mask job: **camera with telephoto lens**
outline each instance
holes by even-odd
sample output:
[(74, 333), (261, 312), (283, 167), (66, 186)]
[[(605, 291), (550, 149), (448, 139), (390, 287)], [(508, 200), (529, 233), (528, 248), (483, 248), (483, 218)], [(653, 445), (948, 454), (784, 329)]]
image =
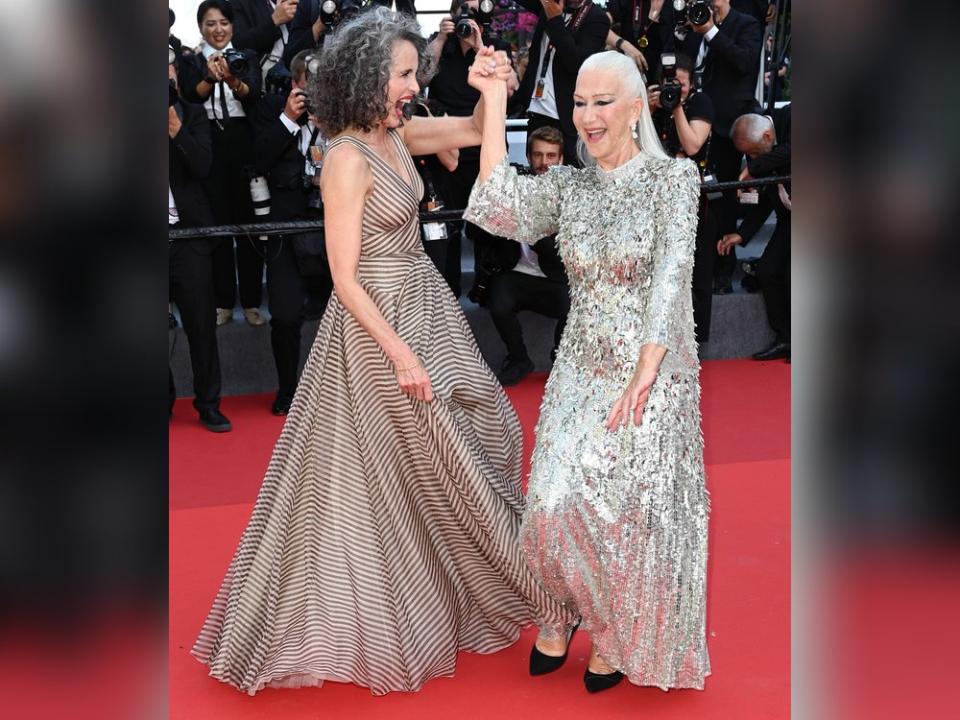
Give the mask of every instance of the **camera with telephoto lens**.
[(474, 12), (465, 1), (461, 3), (455, 21), (455, 34), (460, 38), (465, 40), (470, 37), (473, 32), (473, 28), (469, 21), (472, 20), (481, 28), (481, 32), (486, 34), (492, 21), (494, 8), (494, 4), (493, 0), (480, 0), (478, 10)]
[(709, 0), (673, 0), (673, 6), (676, 13), (676, 22), (678, 26), (685, 26), (688, 21), (693, 25), (702, 25), (708, 21), (712, 15), (711, 5)]
[(364, 0), (321, 0), (320, 7), (320, 18), (323, 24), (328, 27), (332, 27), (338, 23), (350, 19), (356, 15), (364, 5)]
[(223, 56), (226, 61), (231, 73), (235, 76), (245, 75), (249, 69), (249, 62), (244, 53), (233, 48), (229, 48), (223, 51)]
[(676, 56), (672, 53), (663, 53), (661, 57), (662, 78), (660, 86), (660, 94), (659, 103), (661, 107), (668, 112), (672, 112), (681, 102), (682, 90), (681, 84), (676, 77)]

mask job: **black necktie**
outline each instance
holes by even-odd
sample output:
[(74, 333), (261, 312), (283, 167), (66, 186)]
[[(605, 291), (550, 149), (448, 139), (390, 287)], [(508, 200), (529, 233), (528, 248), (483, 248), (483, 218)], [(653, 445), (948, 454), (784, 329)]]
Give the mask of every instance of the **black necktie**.
[(218, 83), (220, 91), (220, 101), (222, 113), (222, 119), (227, 119), (230, 117), (227, 105), (226, 96), (225, 94), (227, 89), (223, 81), (222, 80)]

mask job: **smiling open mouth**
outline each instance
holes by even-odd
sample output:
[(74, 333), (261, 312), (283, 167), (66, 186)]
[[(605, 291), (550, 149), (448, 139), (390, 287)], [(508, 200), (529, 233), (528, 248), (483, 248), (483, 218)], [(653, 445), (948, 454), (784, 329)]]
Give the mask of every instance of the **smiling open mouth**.
[(587, 141), (591, 143), (595, 142), (599, 140), (605, 135), (606, 131), (605, 129), (599, 129), (595, 130), (586, 130)]

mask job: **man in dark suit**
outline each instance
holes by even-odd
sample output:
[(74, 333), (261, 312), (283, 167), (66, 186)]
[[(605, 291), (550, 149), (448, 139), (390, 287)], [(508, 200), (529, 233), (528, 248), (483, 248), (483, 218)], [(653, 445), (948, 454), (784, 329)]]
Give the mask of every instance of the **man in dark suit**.
[[(501, 268), (488, 281), (486, 304), (497, 330), (508, 350), (503, 366), (497, 376), (503, 387), (515, 384), (532, 371), (534, 367), (523, 340), (521, 327), (517, 313), (523, 309), (558, 319), (554, 339), (554, 355), (561, 338), (570, 304), (568, 280), (557, 249), (555, 236), (548, 236), (531, 246), (502, 238), (495, 238), (483, 260), (488, 266)], [(527, 140), (527, 157), (531, 173), (544, 174), (551, 166), (563, 164), (563, 138), (558, 129), (550, 126), (543, 126), (532, 132)]]
[[(755, 97), (756, 82), (762, 45), (762, 27), (755, 19), (732, 8), (729, 0), (712, 0), (712, 16), (704, 25), (694, 26), (683, 45), (683, 51), (695, 60), (696, 70), (701, 80), (701, 86), (713, 102), (715, 113), (712, 129), (710, 153), (718, 180), (722, 182), (735, 180), (739, 173), (743, 156), (734, 146), (729, 136), (733, 121), (742, 114), (756, 112), (760, 109)], [(731, 191), (724, 193), (719, 220), (719, 234), (733, 233), (736, 227), (737, 205), (736, 193)], [(717, 288), (722, 292), (729, 292), (735, 261), (730, 256), (716, 260)]]
[[(257, 169), (267, 177), (271, 195), (270, 222), (277, 222), (320, 217), (319, 189), (314, 182), (319, 173), (311, 149), (320, 140), (319, 130), (308, 117), (304, 91), (307, 80), (306, 62), (312, 50), (304, 50), (291, 61), (292, 87), (289, 95), (267, 94), (261, 101), (255, 129), (255, 156)], [(332, 280), (323, 250), (314, 258), (299, 257), (294, 249), (295, 236), (271, 237), (267, 245), (267, 280), (268, 304), (271, 316), (271, 341), (278, 377), (278, 391), (271, 410), (276, 415), (287, 415), (298, 382), (301, 347), (301, 331), (305, 316), (308, 287), (304, 274), (307, 262), (314, 266), (315, 282), (310, 289), (321, 314), (332, 291)], [(322, 236), (319, 232), (311, 235), (322, 249)]]
[(572, 120), (573, 96), (578, 70), (587, 57), (603, 50), (610, 27), (610, 19), (602, 9), (590, 0), (518, 0), (518, 4), (539, 16), (529, 52), (529, 63), (520, 87), (511, 100), (511, 112), (527, 112), (529, 132), (545, 125), (559, 127), (564, 137), (564, 154), (569, 164), (575, 164), (577, 133)]
[[(724, 236), (718, 244), (718, 252), (729, 256), (734, 246), (748, 243), (764, 223), (772, 210), (776, 213), (776, 227), (759, 263), (757, 274), (764, 299), (769, 323), (775, 334), (774, 342), (767, 348), (753, 355), (755, 360), (790, 359), (790, 288), (791, 186), (787, 183), (782, 185), (768, 185), (759, 189), (759, 202), (747, 214), (736, 232)], [(772, 116), (753, 114), (744, 115), (735, 121), (732, 130), (733, 142), (748, 158), (747, 166), (741, 174), (741, 179), (789, 175), (791, 170), (791, 111), (789, 105), (774, 110)]]
[[(169, 241), (169, 297), (177, 304), (189, 346), (194, 388), (194, 406), (204, 427), (214, 432), (226, 432), (232, 429), (230, 422), (219, 410), (221, 382), (213, 288), (212, 253), (219, 240), (195, 238)], [(212, 161), (210, 126), (202, 106), (182, 102), (178, 95), (168, 109), (169, 227), (201, 227), (215, 224), (214, 217), (201, 181), (210, 173)], [(176, 59), (169, 67), (170, 80), (176, 86), (180, 56), (178, 52)], [(169, 370), (170, 409), (171, 413), (176, 395), (172, 372)]]
[(251, 48), (258, 54), (264, 73), (283, 58), (285, 47), (289, 40), (290, 24), (298, 10), (299, 0), (230, 0), (234, 10), (234, 45), (239, 48)]
[(331, 29), (324, 24), (320, 12), (320, 0), (303, 0), (297, 7), (294, 17), (289, 24), (289, 36), (283, 52), (282, 63), (289, 68), (294, 57), (301, 51), (311, 49), (318, 49), (322, 46), (324, 38)]
[(636, 61), (643, 72), (648, 83), (654, 82), (660, 71), (660, 57), (663, 52), (674, 51), (676, 42), (674, 37), (675, 13), (671, 0), (607, 0), (606, 9), (612, 25), (606, 41), (607, 47), (627, 55)]
[(774, 19), (776, 12), (776, 3), (772, 0), (731, 0), (731, 6), (735, 9), (754, 18), (763, 26), (767, 25)]

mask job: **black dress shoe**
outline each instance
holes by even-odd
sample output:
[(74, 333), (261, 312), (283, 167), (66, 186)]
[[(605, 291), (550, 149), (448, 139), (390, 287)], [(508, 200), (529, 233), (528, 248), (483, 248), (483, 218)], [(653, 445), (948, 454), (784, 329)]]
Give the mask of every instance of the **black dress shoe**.
[(271, 408), (272, 414), (276, 416), (284, 416), (288, 414), (292, 403), (292, 398), (286, 395), (278, 394), (275, 399)]
[(497, 378), (501, 385), (505, 387), (517, 384), (521, 380), (534, 370), (534, 366), (532, 362), (529, 358), (525, 358), (518, 360), (514, 360), (508, 357), (505, 361), (500, 372), (497, 374)]
[(764, 361), (786, 358), (790, 356), (790, 344), (786, 342), (776, 341), (772, 345), (765, 349), (752, 355), (753, 360)]
[(579, 626), (579, 620), (572, 628), (568, 637), (566, 649), (562, 656), (551, 656), (539, 651), (535, 643), (531, 649), (529, 668), (530, 676), (537, 676), (547, 674), (560, 668), (565, 662), (567, 658), (571, 641), (574, 634)]
[(588, 668), (585, 672), (583, 680), (586, 690), (591, 693), (597, 693), (612, 688), (622, 681), (624, 674), (619, 671), (603, 674), (591, 672)]
[(208, 431), (219, 433), (232, 431), (232, 426), (228, 418), (215, 408), (208, 408), (199, 411), (199, 419), (201, 423)]

